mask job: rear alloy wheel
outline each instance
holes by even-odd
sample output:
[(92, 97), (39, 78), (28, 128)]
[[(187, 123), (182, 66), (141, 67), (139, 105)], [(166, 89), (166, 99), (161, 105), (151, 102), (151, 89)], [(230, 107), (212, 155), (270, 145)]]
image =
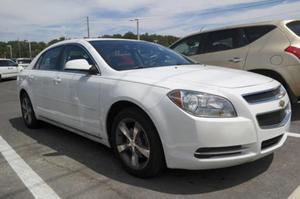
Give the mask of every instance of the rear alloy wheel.
[(141, 177), (150, 177), (158, 174), (165, 166), (164, 157), (160, 140), (156, 131), (152, 123), (145, 114), (138, 109), (126, 109), (117, 115), (114, 121), (113, 128), (112, 142), (114, 150), (117, 156), (126, 170), (130, 173), (136, 176)]
[(34, 128), (38, 127), (39, 121), (36, 119), (35, 114), (33, 109), (32, 104), (27, 94), (23, 94), (21, 98), (21, 103), (22, 117), (25, 123), (28, 128)]

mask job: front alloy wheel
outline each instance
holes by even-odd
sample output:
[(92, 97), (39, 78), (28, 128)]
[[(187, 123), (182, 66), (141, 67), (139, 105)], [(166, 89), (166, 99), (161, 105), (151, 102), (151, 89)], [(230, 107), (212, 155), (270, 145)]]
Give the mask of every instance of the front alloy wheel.
[(142, 169), (148, 164), (150, 155), (150, 146), (148, 137), (145, 131), (137, 121), (133, 119), (124, 119), (119, 122), (117, 129), (116, 138), (117, 149), (123, 161), (130, 167), (134, 169)]
[(130, 173), (136, 176), (145, 178), (155, 176), (165, 168), (165, 161), (161, 142), (155, 127), (152, 122), (149, 118), (144, 112), (137, 108), (129, 108), (120, 112), (115, 118), (113, 122), (112, 129), (112, 146), (116, 155), (125, 169)]

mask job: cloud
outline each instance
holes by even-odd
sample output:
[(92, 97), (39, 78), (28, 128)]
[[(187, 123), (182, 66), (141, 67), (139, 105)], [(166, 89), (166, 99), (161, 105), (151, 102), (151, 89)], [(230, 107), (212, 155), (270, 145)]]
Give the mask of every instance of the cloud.
[(0, 40), (26, 39), (39, 41), (44, 40), (48, 41), (61, 36), (74, 37), (78, 38), (86, 35), (86, 16), (90, 17), (91, 36), (95, 36), (106, 34), (123, 33), (129, 31), (135, 31), (135, 23), (128, 20), (137, 17), (141, 18), (141, 32), (146, 32), (182, 36), (199, 30), (204, 27), (209, 28), (216, 26), (222, 26), (235, 23), (242, 23), (252, 21), (259, 21), (272, 19), (293, 18), (297, 16), (300, 10), (300, 2), (295, 0), (212, 0), (208, 1), (204, 0), (178, 0), (180, 1), (166, 0), (162, 1), (156, 0), (128, 0), (124, 1), (116, 0), (53, 0), (49, 1), (45, 0), (1, 0), (0, 15)]

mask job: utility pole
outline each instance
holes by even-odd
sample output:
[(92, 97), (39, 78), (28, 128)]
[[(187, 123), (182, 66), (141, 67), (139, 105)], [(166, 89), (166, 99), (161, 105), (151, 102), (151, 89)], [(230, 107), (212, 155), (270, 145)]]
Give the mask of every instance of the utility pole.
[(21, 50), (20, 41), (18, 39), (18, 49), (19, 57), (21, 57)]
[(87, 37), (90, 38), (90, 29), (89, 22), (89, 18), (87, 15), (86, 19), (87, 27)]
[(24, 42), (28, 42), (29, 58), (32, 59), (32, 53), (31, 46), (31, 42), (28, 40), (24, 40)]
[(29, 58), (32, 59), (32, 52), (31, 47), (31, 43), (32, 42), (28, 41), (29, 54)]
[(137, 19), (133, 19), (129, 21), (136, 21), (136, 25), (137, 31), (136, 29), (137, 35), (137, 40), (140, 40), (139, 27), (139, 18), (135, 18)]
[(7, 46), (10, 50), (10, 57), (12, 60), (12, 45), (7, 45)]

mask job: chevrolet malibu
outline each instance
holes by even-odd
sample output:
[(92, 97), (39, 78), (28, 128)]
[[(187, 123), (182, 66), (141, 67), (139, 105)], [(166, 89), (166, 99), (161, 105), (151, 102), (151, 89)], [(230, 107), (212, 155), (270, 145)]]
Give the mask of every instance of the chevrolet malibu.
[(248, 72), (197, 64), (173, 51), (156, 44), (140, 41), (113, 39), (83, 39), (60, 42), (46, 49), (37, 56), (26, 70), (22, 71), (18, 77), (18, 90), (21, 104), (22, 116), (25, 123), (29, 128), (35, 128), (39, 126), (39, 121), (44, 121), (63, 128), (113, 148), (116, 156), (126, 171), (138, 177), (149, 177), (159, 174), (165, 167), (196, 170), (227, 167), (253, 161), (269, 154), (282, 146), (286, 139), (291, 117), (291, 110), (289, 100), (285, 90), (278, 82), (270, 78)]

